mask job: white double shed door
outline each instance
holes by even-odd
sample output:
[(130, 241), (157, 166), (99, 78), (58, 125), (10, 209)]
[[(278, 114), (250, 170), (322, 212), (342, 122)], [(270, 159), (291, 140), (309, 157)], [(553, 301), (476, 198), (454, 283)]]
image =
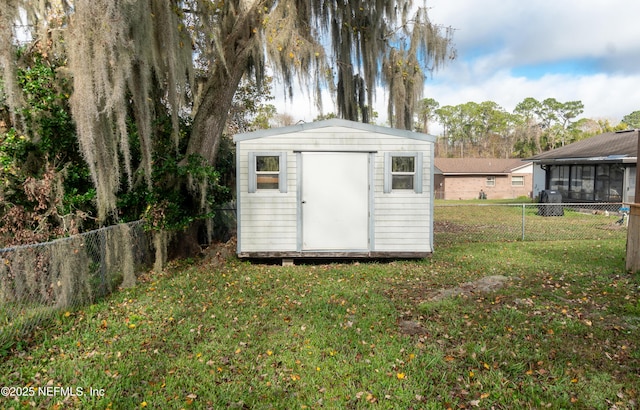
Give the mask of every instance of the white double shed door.
[(299, 177), (298, 196), (299, 248), (303, 251), (365, 251), (370, 249), (371, 204), (372, 200), (371, 186), (373, 153), (363, 152), (299, 152)]

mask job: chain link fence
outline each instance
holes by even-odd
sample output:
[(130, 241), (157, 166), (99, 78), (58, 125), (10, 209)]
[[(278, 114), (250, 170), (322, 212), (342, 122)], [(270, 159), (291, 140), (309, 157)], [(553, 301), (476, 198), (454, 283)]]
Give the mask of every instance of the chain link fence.
[(139, 269), (153, 264), (155, 255), (151, 234), (145, 230), (143, 220), (126, 224), (121, 224), (49, 242), (0, 249), (0, 355), (12, 346), (23, 341), (39, 326), (53, 318), (56, 313), (64, 309), (90, 304), (111, 293), (119, 286), (133, 286), (136, 282), (136, 273)]
[(450, 245), (455, 243), (474, 242), (526, 241), (597, 239), (625, 239), (629, 208), (624, 203), (568, 203), (468, 204), (435, 204), (434, 209), (434, 246)]

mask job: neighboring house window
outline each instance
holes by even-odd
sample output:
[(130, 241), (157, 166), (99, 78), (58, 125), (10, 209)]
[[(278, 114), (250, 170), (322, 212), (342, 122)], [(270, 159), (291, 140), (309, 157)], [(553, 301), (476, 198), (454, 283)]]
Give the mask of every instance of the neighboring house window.
[(518, 187), (524, 186), (524, 176), (512, 176), (512, 186), (520, 186)]
[(385, 164), (384, 187), (384, 192), (388, 193), (394, 190), (410, 190), (418, 193), (422, 193), (422, 153), (385, 153)]
[(496, 182), (496, 177), (494, 176), (487, 176), (486, 179), (486, 186), (495, 186)]
[(283, 193), (287, 193), (286, 168), (286, 153), (249, 153), (249, 192), (253, 193), (259, 190), (278, 190)]

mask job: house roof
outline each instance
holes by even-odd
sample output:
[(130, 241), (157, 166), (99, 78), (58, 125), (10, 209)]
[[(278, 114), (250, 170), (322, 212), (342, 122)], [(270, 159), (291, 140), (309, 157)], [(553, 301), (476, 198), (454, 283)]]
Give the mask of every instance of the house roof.
[(627, 130), (625, 131), (604, 133), (596, 136), (572, 143), (563, 147), (548, 151), (529, 158), (530, 161), (545, 163), (564, 161), (589, 160), (609, 161), (620, 162), (636, 162), (638, 150), (638, 130)]
[(498, 175), (509, 174), (518, 169), (531, 163), (529, 162), (524, 162), (520, 159), (475, 158), (434, 158), (435, 166), (445, 175), (467, 175), (471, 174), (492, 175)]
[(238, 134), (233, 137), (233, 141), (236, 142), (290, 133), (319, 130), (325, 128), (337, 127), (348, 128), (358, 131), (383, 134), (400, 137), (425, 141), (435, 142), (436, 138), (432, 135), (419, 133), (406, 130), (385, 127), (353, 121), (338, 119), (328, 119), (330, 120), (317, 121), (306, 123), (302, 123), (290, 126), (265, 129), (247, 133)]

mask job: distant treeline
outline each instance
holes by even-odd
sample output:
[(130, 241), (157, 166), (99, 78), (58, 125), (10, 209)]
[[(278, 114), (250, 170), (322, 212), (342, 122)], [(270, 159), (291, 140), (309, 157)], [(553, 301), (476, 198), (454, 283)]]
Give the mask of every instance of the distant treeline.
[(442, 128), (437, 144), (436, 155), (444, 157), (495, 157), (500, 158), (527, 157), (605, 132), (640, 127), (640, 111), (629, 114), (618, 124), (611, 124), (608, 120), (584, 118), (579, 118), (585, 107), (581, 101), (560, 102), (553, 98), (548, 98), (542, 101), (529, 97), (518, 103), (513, 112), (508, 112), (493, 101), (486, 101), (481, 103), (469, 102), (453, 106), (441, 106), (435, 99), (428, 98), (420, 101), (417, 112), (416, 131), (430, 133), (429, 124), (439, 123)]

